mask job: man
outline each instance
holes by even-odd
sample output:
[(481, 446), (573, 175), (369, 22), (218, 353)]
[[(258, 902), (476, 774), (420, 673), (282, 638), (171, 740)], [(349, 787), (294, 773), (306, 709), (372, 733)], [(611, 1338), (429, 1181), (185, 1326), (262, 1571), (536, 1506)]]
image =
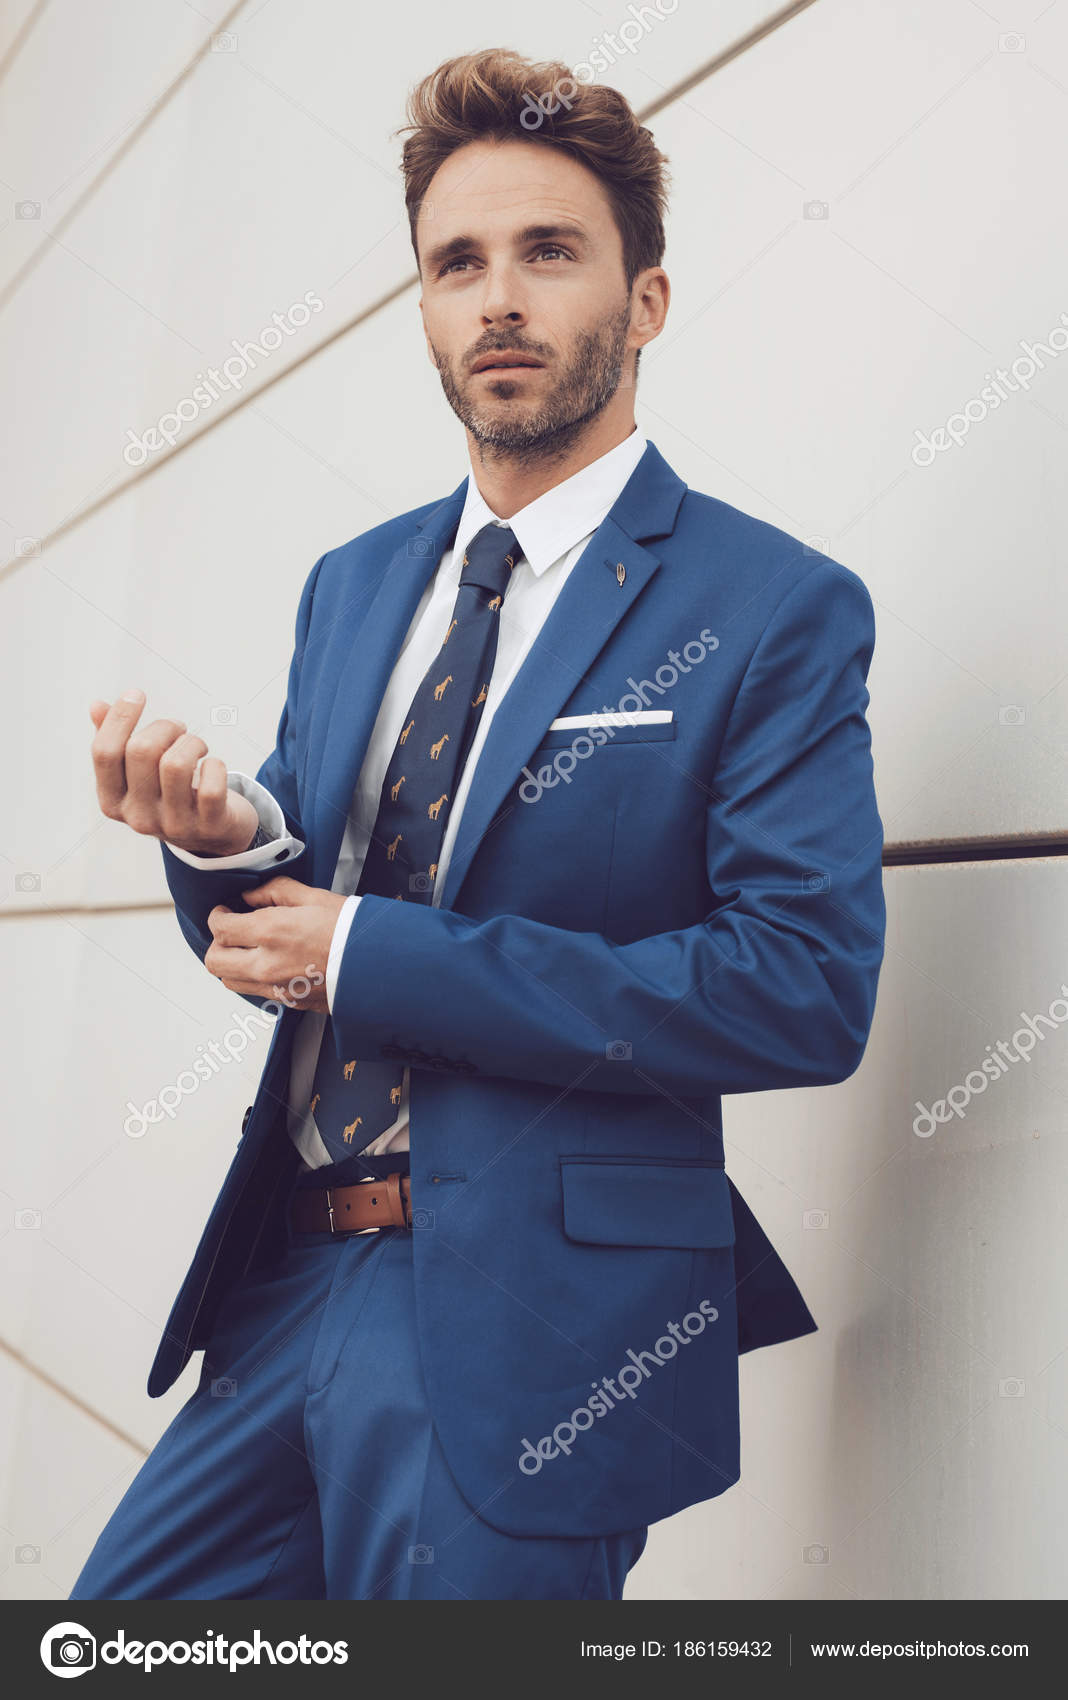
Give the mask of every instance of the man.
[(815, 1328), (800, 1293), (725, 1172), (719, 1094), (844, 1081), (865, 1052), (882, 954), (881, 827), (873, 792), (865, 681), (875, 639), (870, 597), (856, 575), (773, 528), (686, 487), (633, 423), (637, 358), (665, 322), (664, 159), (617, 92), (586, 86), (561, 99), (566, 70), (491, 51), (446, 62), (413, 93), (403, 167), (428, 352), (467, 438), (472, 473), (452, 492), (323, 555), (305, 582), (278, 741), (255, 778), (231, 772), (177, 721), (139, 726), (141, 693), (92, 705), (97, 790), (105, 815), (159, 838), (182, 933), (213, 975), (258, 1006), (280, 1010), (254, 1106), (157, 1351), (147, 1390), (159, 1396), (202, 1346), (201, 1382), (158, 1443), (99, 1539), (71, 1597), (617, 1598), (652, 1523), (739, 1479), (738, 1354)]

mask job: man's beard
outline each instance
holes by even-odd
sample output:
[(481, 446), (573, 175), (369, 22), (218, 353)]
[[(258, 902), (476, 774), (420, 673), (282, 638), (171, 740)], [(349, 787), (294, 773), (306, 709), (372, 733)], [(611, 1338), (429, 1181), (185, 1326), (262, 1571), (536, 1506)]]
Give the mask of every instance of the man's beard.
[[(619, 314), (604, 320), (594, 331), (581, 331), (576, 339), (574, 354), (552, 393), (536, 406), (523, 405), (511, 413), (503, 403), (519, 394), (524, 380), (500, 380), (512, 393), (480, 405), (458, 385), (450, 361), (435, 348), (434, 352), (444, 394), (453, 411), (478, 444), (483, 460), (558, 458), (577, 442), (615, 395), (622, 378), (630, 319), (629, 300)], [(522, 340), (499, 344), (539, 358), (539, 348)]]

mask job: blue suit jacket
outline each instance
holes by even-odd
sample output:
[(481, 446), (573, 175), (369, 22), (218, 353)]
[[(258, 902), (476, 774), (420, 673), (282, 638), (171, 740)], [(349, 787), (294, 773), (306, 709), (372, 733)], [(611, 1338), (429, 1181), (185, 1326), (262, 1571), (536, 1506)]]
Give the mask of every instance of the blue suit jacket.
[[(463, 1494), (483, 1519), (512, 1534), (594, 1535), (646, 1524), (724, 1490), (739, 1477), (738, 1353), (816, 1328), (796, 1285), (724, 1171), (720, 1094), (841, 1082), (858, 1067), (868, 1037), (883, 950), (882, 829), (874, 796), (865, 682), (875, 640), (871, 598), (857, 575), (764, 523), (686, 487), (652, 444), (581, 556), (492, 723), (469, 793), (439, 908), (364, 896), (345, 947), (333, 1011), (340, 1055), (409, 1062), (415, 1291), (424, 1375), (441, 1444)], [(448, 497), (399, 517), (322, 556), (305, 581), (277, 744), (258, 772), (307, 848), (284, 871), (329, 889), (356, 778), (389, 674), (423, 589), (456, 532), (467, 480)], [(263, 1253), (263, 1226), (299, 1161), (284, 1129), (289, 1057), (299, 1013), (286, 1009), (276, 1023), (256, 1100), (161, 1340), (147, 1390), (160, 1395), (207, 1339), (224, 1290)], [(196, 871), (162, 848), (181, 931), (201, 958), (211, 942), (205, 916), (270, 874)], [(673, 710), (671, 725), (623, 727), (599, 746), (548, 728), (555, 717), (613, 708), (635, 688), (649, 707)]]

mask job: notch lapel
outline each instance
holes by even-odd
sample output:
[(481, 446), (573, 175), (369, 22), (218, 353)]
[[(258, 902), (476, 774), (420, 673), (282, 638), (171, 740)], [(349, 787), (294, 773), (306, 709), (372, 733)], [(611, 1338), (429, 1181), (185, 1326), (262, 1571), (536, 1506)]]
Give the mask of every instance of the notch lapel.
[[(686, 487), (650, 443), (627, 485), (577, 561), (516, 676), (494, 714), (472, 778), (446, 874), (440, 905), (449, 908), (455, 901), (479, 845), (501, 818), (503, 804), (549, 725), (582, 682), (615, 629), (658, 569), (661, 561), (638, 541), (670, 534)], [(592, 702), (587, 705), (592, 711), (606, 705)], [(625, 570), (621, 581), (617, 574), (620, 562)]]

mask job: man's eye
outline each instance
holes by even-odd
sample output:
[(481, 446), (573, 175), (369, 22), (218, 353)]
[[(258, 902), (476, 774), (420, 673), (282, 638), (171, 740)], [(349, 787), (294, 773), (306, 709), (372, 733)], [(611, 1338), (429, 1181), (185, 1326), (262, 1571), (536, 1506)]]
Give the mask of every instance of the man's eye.
[(443, 276), (450, 272), (454, 267), (468, 264), (468, 257), (462, 256), (449, 261), (442, 267), (439, 275)]
[(556, 254), (565, 257), (570, 257), (567, 250), (557, 244), (546, 244), (536, 252), (539, 257), (549, 254)]

